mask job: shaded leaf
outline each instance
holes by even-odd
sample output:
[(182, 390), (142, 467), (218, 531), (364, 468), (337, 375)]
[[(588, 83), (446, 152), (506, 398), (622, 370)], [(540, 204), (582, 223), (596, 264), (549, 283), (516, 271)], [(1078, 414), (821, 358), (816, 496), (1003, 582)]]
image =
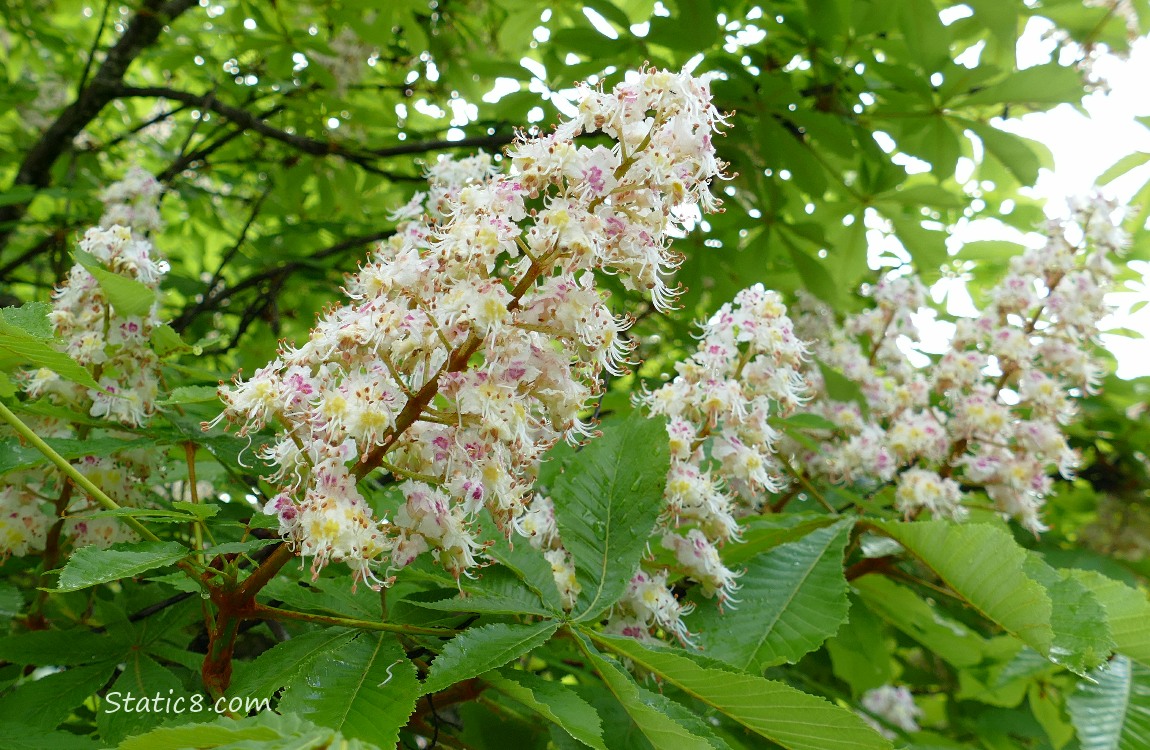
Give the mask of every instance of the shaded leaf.
[(383, 633), (362, 633), (352, 641), (316, 660), (288, 685), (278, 707), (281, 713), (291, 713), (347, 736), (389, 747), (397, 745), (399, 729), (405, 725), (414, 709), (419, 690), (415, 669), (393, 636)]
[(873, 525), (897, 541), (929, 567), (957, 594), (986, 617), (1049, 658), (1057, 661), (1058, 654), (1052, 653), (1054, 631), (1051, 625), (1052, 606), (1050, 597), (1041, 585), (1022, 573), (1027, 554), (1004, 529), (994, 526), (973, 523), (958, 525), (943, 521), (909, 523), (874, 521)]
[(1123, 656), (1117, 656), (1104, 667), (1091, 673), (1092, 680), (1081, 680), (1066, 703), (1075, 728), (1082, 750), (1143, 750), (1150, 746), (1150, 669), (1135, 663)]
[(628, 418), (604, 423), (604, 435), (574, 456), (557, 479), (552, 490), (557, 525), (564, 544), (572, 556), (581, 589), (573, 616), (583, 620), (597, 617), (621, 596), (638, 565), (656, 521), (663, 508), (663, 494), (669, 463), (669, 455), (664, 423), (661, 419), (649, 419), (634, 411)]
[(174, 563), (186, 557), (191, 551), (177, 542), (145, 542), (119, 544), (103, 549), (92, 546), (81, 547), (71, 556), (60, 575), (56, 592), (74, 591), (96, 585), (134, 576), (146, 571)]
[(290, 683), (301, 671), (310, 667), (314, 661), (332, 651), (338, 651), (355, 637), (357, 631), (341, 628), (327, 628), (301, 634), (278, 644), (260, 654), (254, 661), (236, 664), (236, 675), (229, 690), (232, 695), (256, 698), (271, 697), (276, 691)]
[(533, 625), (495, 624), (473, 627), (458, 635), (445, 646), (443, 651), (433, 662), (422, 689), (422, 693), (434, 693), (458, 682), (502, 666), (545, 643), (558, 629), (559, 623), (555, 621), (545, 621)]
[(800, 540), (783, 545), (750, 560), (740, 581), (739, 605), (723, 612), (712, 606), (700, 607), (688, 621), (689, 628), (698, 632), (698, 642), (706, 654), (748, 671), (761, 672), (765, 667), (786, 662), (793, 663), (834, 634), (845, 620), (848, 612), (847, 583), (843, 574), (843, 554), (852, 526), (851, 521), (840, 521), (832, 526), (816, 530)]
[(784, 684), (755, 676), (704, 667), (679, 652), (661, 648), (648, 648), (630, 638), (594, 635), (594, 640), (708, 705), (750, 730), (789, 750), (889, 750), (891, 744), (867, 725), (854, 713)]
[(568, 686), (556, 681), (544, 679), (529, 673), (511, 669), (503, 669), (485, 674), (481, 677), (496, 690), (518, 701), (555, 724), (581, 743), (597, 750), (608, 750), (603, 742), (600, 719), (593, 707), (581, 698)]

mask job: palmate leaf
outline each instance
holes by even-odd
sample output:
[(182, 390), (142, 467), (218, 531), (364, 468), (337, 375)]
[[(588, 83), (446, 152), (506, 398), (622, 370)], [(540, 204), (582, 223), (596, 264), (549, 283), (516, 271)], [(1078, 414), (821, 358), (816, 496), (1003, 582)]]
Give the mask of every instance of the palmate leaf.
[(77, 262), (82, 266), (95, 278), (117, 315), (124, 316), (145, 316), (158, 299), (155, 290), (136, 280), (107, 270), (97, 258), (86, 252), (78, 249), (73, 252)]
[(23, 724), (42, 730), (53, 729), (66, 719), (73, 710), (103, 687), (115, 671), (116, 664), (113, 660), (71, 668), (20, 685), (0, 702), (0, 725), (12, 723)]
[(593, 640), (713, 708), (744, 727), (789, 750), (890, 750), (891, 744), (851, 712), (784, 684), (755, 676), (702, 666), (682, 653), (663, 648), (649, 648), (630, 638), (592, 634)]
[(502, 666), (543, 644), (556, 632), (560, 623), (556, 621), (544, 621), (533, 625), (493, 624), (470, 628), (451, 640), (433, 663), (422, 689), (422, 693), (434, 693), (462, 680), (471, 678), (488, 671)]
[[(63, 457), (70, 460), (87, 456), (105, 456), (122, 451), (156, 445), (156, 440), (152, 439), (133, 440), (121, 438), (100, 437), (87, 439), (55, 438), (45, 438), (45, 442)], [(6, 438), (0, 441), (0, 474), (15, 470), (40, 465), (48, 462), (47, 457), (33, 446), (23, 444), (16, 438)]]
[(1092, 680), (1082, 680), (1067, 701), (1067, 707), (1076, 730), (1082, 750), (1143, 750), (1150, 746), (1150, 668), (1135, 663), (1125, 656), (1116, 656), (1104, 667), (1090, 674)]
[(1058, 571), (1048, 565), (1035, 554), (1030, 552), (1024, 570), (1027, 575), (1045, 586), (1053, 606), (1051, 624), (1054, 634), (1051, 656), (1054, 661), (1081, 675), (1103, 663), (1114, 647), (1107, 618), (1107, 611), (1086, 586), (1063, 571)]
[(186, 547), (176, 542), (145, 542), (115, 544), (105, 549), (89, 546), (78, 549), (69, 559), (60, 575), (56, 592), (74, 591), (96, 585), (134, 576), (149, 570), (174, 563), (191, 553)]
[(687, 623), (691, 630), (699, 633), (698, 642), (707, 655), (746, 670), (760, 672), (766, 667), (786, 662), (793, 663), (834, 634), (846, 618), (848, 609), (847, 586), (842, 567), (843, 553), (853, 525), (850, 520), (817, 530), (798, 540), (778, 547), (749, 561), (740, 580), (739, 605), (722, 613), (714, 606), (700, 607)]
[(301, 634), (277, 644), (261, 654), (253, 662), (236, 664), (237, 672), (228, 694), (258, 699), (270, 697), (280, 688), (288, 685), (299, 672), (310, 667), (315, 661), (329, 652), (338, 650), (355, 638), (355, 631), (343, 628), (327, 628)]
[(298, 715), (321, 726), (333, 729), (347, 736), (378, 744), (382, 747), (394, 747), (398, 740), (399, 729), (407, 723), (420, 691), (415, 669), (394, 637), (384, 633), (363, 633), (347, 644), (314, 661), (285, 690), (278, 708), (281, 713)]
[[(109, 690), (120, 693), (121, 698), (128, 695), (139, 697), (158, 695), (167, 698), (184, 695), (183, 685), (173, 673), (139, 650), (134, 650), (129, 655), (122, 671), (118, 676)], [(179, 716), (176, 712), (167, 710), (145, 711), (126, 710), (125, 706), (117, 704), (113, 707), (119, 710), (111, 711), (112, 705), (106, 702), (96, 717), (101, 739), (110, 743), (116, 743), (131, 734), (137, 734)], [(172, 707), (162, 702), (157, 708), (166, 709)]]
[(664, 422), (658, 419), (647, 419), (635, 411), (627, 419), (604, 423), (604, 436), (571, 458), (552, 489), (557, 524), (562, 541), (572, 556), (581, 590), (572, 616), (581, 620), (594, 619), (613, 604), (623, 593), (640, 560), (663, 505), (663, 494), (669, 463), (669, 454)]
[(884, 632), (882, 622), (858, 597), (852, 597), (850, 602), (849, 619), (826, 644), (834, 675), (849, 685), (855, 695), (890, 683), (893, 677), (893, 662), (891, 650)]
[(248, 750), (282, 750), (286, 748), (338, 748), (342, 750), (377, 750), (377, 744), (350, 738), (331, 728), (316, 725), (296, 715), (279, 715), (269, 711), (255, 716), (238, 719), (222, 718), (210, 723), (191, 723), (178, 726), (162, 727), (128, 739), (119, 746), (119, 750), (185, 750), (192, 748), (203, 750), (226, 747)]
[(1049, 658), (1056, 636), (1051, 625), (1052, 602), (1044, 587), (1022, 572), (1028, 555), (1006, 531), (998, 527), (975, 523), (958, 525), (943, 521), (906, 523), (873, 521), (875, 527), (900, 543), (939, 576), (953, 591), (987, 618)]
[(1150, 602), (1143, 592), (1093, 571), (1074, 570), (1072, 576), (1088, 588), (1106, 610), (1111, 634), (1118, 651), (1145, 666), (1150, 668)]
[[(411, 604), (423, 608), (443, 611), (491, 614), (530, 614), (542, 616), (555, 615), (543, 603), (538, 595), (524, 583), (516, 573), (502, 566), (485, 569), (478, 579), (467, 584), (467, 593), (444, 599), (426, 601), (407, 599)], [(520, 547), (531, 547), (520, 543)]]
[(572, 688), (557, 681), (547, 680), (526, 672), (510, 669), (503, 669), (486, 673), (482, 677), (492, 688), (516, 700), (558, 726), (579, 742), (596, 750), (608, 750), (603, 741), (600, 718), (593, 707), (575, 693)]
[(708, 739), (693, 732), (663, 710), (664, 705), (656, 705), (651, 693), (642, 688), (620, 667), (596, 652), (591, 645), (580, 639), (580, 643), (588, 659), (609, 690), (621, 704), (629, 717), (656, 750), (713, 750), (713, 745)]

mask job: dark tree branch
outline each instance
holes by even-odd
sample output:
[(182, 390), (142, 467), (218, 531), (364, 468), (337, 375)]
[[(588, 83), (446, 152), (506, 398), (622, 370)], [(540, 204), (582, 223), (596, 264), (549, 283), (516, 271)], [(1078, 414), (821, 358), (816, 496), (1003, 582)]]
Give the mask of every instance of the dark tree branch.
[(270, 125), (267, 121), (267, 114), (259, 115), (214, 99), (210, 94), (203, 95), (162, 87), (140, 87), (120, 86), (117, 94), (122, 97), (148, 97), (161, 98), (193, 105), (216, 113), (242, 127), (286, 144), (303, 153), (316, 156), (341, 156), (357, 163), (369, 160), (437, 151), (452, 148), (498, 148), (510, 143), (515, 137), (510, 133), (500, 133), (457, 140), (435, 140), (404, 143), (384, 148), (356, 150), (346, 148), (340, 141), (323, 140), (288, 132)]
[(203, 301), (188, 306), (170, 325), (179, 332), (186, 330), (194, 318), (206, 311), (216, 309), (225, 301), (244, 291), (255, 288), (269, 282), (279, 285), (289, 276), (304, 267), (320, 260), (385, 239), (395, 233), (389, 229), (346, 239), (318, 251), (304, 258), (291, 260), (253, 275), (231, 286), (214, 293), (211, 289), (206, 292)]
[(31, 259), (52, 248), (63, 244), (71, 228), (63, 228), (48, 235), (17, 257), (0, 268), (0, 280), (6, 280), (11, 273), (17, 270)]
[[(49, 127), (27, 153), (10, 187), (29, 186), (39, 189), (50, 184), (52, 164), (70, 147), (73, 140), (115, 98), (128, 68), (140, 53), (155, 42), (166, 25), (196, 4), (198, 0), (144, 0), (121, 37), (110, 50), (89, 83)], [(31, 200), (0, 207), (0, 250), (5, 246), (16, 224), (24, 215)]]

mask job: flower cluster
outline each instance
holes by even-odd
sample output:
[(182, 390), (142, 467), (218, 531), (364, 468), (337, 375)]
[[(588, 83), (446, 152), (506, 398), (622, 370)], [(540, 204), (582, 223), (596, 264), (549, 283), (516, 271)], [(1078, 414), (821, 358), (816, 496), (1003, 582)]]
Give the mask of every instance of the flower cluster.
[[(666, 417), (671, 463), (665, 490), (666, 507), (657, 531), (663, 547), (675, 554), (676, 573), (697, 582), (706, 598), (717, 597), (720, 604), (732, 602), (738, 574), (722, 564), (717, 546), (738, 537), (737, 517), (760, 509), (767, 495), (776, 492), (789, 481), (775, 450), (779, 435), (770, 421), (786, 416), (806, 400), (806, 382), (802, 372), (807, 347), (796, 335), (780, 295), (757, 284), (740, 292), (731, 304), (726, 304), (704, 325), (697, 353), (676, 365), (677, 377), (640, 400), (653, 416)], [(613, 614), (610, 629), (623, 634), (656, 627), (685, 639), (686, 633), (680, 618), (690, 610), (677, 602), (667, 588), (668, 570), (653, 576), (640, 570)]]
[(929, 369), (914, 368), (902, 346), (920, 336), (910, 317), (924, 305), (924, 289), (914, 277), (886, 278), (870, 291), (875, 306), (837, 326), (825, 307), (808, 299), (798, 322), (802, 335), (817, 342), (813, 352), (823, 364), (858, 384), (862, 401), (837, 401), (826, 394), (820, 372), (810, 373), (821, 391), (811, 409), (837, 425), (818, 453), (793, 445), (811, 474), (867, 489), (895, 483), (894, 506), (909, 518), (928, 510), (935, 517), (962, 519), (971, 493), (983, 493), (997, 510), (1036, 533), (1044, 529), (1040, 511), (1051, 486), (1051, 472), (1070, 478), (1079, 459), (1067, 444), (1063, 429), (1075, 413), (1073, 398), (1096, 389), (1102, 371), (1091, 355), (1098, 322), (1109, 310), (1104, 300), (1115, 270), (1110, 257), (1124, 246), (1125, 237), (1113, 220), (1115, 206), (1100, 199), (1074, 201), (1070, 220), (1050, 223), (1046, 244), (1012, 258), (1008, 274), (990, 291), (986, 306), (978, 317), (959, 320), (949, 350)]
[[(401, 569), (428, 549), (456, 577), (478, 565), (485, 543), (476, 538), (473, 521), (484, 508), (506, 534), (521, 529), (540, 457), (559, 438), (577, 440), (591, 434), (579, 414), (599, 390), (602, 371), (621, 372), (631, 349), (624, 336), (631, 319), (613, 313), (596, 281), (598, 272), (611, 273), (664, 309), (676, 295), (665, 278), (680, 260), (668, 247), (693, 205), (715, 208), (707, 183), (722, 173), (710, 137), (722, 121), (712, 105), (706, 83), (686, 75), (645, 69), (608, 92), (583, 87), (579, 114), (547, 136), (519, 139), (508, 151), (512, 174), (495, 175), (484, 156), (465, 166), (441, 162), (432, 168), (433, 205), (408, 204), (400, 218), (430, 211), (425, 220), (407, 222), (346, 285), (348, 302), (325, 313), (303, 345), (283, 348), (278, 359), (220, 394), (228, 407), (221, 416), (245, 434), (275, 421), (283, 430), (261, 455), (278, 468), (273, 478), (282, 489), (266, 508), (279, 517), (281, 531), (318, 568), (335, 559), (349, 564), (358, 579), (378, 580), (373, 572), (387, 552), (390, 569)], [(403, 501), (387, 521), (375, 516), (356, 482), (379, 467), (400, 483)], [(580, 146), (572, 139), (582, 132), (607, 135), (612, 145)]]
[[(915, 703), (913, 695), (906, 687), (885, 685), (866, 692), (861, 699), (862, 706), (872, 715), (882, 719), (892, 726), (907, 732), (917, 732), (921, 730), (917, 722), (924, 712)], [(895, 739), (897, 735), (864, 713), (863, 719), (880, 733), (890, 739)]]
[(117, 225), (128, 227), (139, 236), (161, 231), (165, 227), (159, 211), (159, 199), (163, 191), (162, 185), (148, 172), (138, 167), (133, 167), (128, 170), (123, 179), (110, 185), (99, 196), (104, 204), (104, 212), (99, 222), (101, 227), (111, 227)]
[(360, 38), (350, 26), (344, 26), (330, 40), (329, 44), (332, 54), (312, 52), (312, 57), (326, 68), (335, 82), (337, 91), (342, 95), (346, 93), (348, 87), (356, 85), (362, 80), (370, 59), (378, 55), (377, 49)]
[[(31, 399), (42, 398), (57, 406), (88, 414), (117, 426), (141, 427), (155, 410), (159, 378), (159, 362), (149, 343), (152, 331), (160, 324), (157, 301), (143, 316), (118, 313), (90, 266), (93, 261), (103, 267), (97, 272), (117, 274), (157, 290), (168, 264), (156, 256), (150, 243), (122, 225), (90, 228), (78, 244), (89, 265), (75, 264), (54, 294), (49, 320), (66, 353), (90, 371), (100, 387), (91, 388), (66, 380), (46, 367), (22, 373), (22, 388)], [(135, 538), (133, 533), (117, 518), (88, 515), (95, 507), (56, 472), (14, 472), (5, 476), (0, 492), (0, 555), (20, 555), (42, 550), (53, 523), (61, 511), (68, 517), (61, 532), (77, 547), (92, 544), (103, 546)], [(77, 468), (116, 501), (133, 507), (141, 502), (154, 459), (147, 451), (125, 450), (110, 456), (87, 456), (74, 462)], [(39, 418), (32, 423), (38, 434), (45, 437), (77, 438), (77, 428), (63, 419)]]
[[(54, 293), (50, 318), (56, 335), (65, 342), (65, 352), (80, 364), (89, 368), (101, 387), (89, 389), (61, 378), (54, 372), (45, 368), (29, 373), (25, 381), (25, 390), (32, 397), (50, 396), (73, 405), (85, 405), (91, 416), (134, 426), (142, 425), (153, 411), (158, 389), (158, 360), (149, 343), (152, 331), (163, 322), (158, 318), (158, 299), (144, 315), (124, 315), (115, 310), (99, 280), (83, 263), (76, 263)], [(90, 228), (79, 242), (79, 248), (109, 272), (134, 280), (151, 289), (157, 289), (168, 268), (167, 262), (155, 256), (151, 243), (136, 236), (123, 225)]]

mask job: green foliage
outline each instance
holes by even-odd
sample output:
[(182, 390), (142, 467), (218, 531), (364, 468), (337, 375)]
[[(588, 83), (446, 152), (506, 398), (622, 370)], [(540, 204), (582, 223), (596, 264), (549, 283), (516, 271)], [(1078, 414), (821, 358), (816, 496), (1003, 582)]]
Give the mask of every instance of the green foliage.
[[(667, 427), (628, 406), (695, 347), (692, 324), (756, 281), (791, 299), (805, 289), (841, 315), (859, 310), (874, 265), (913, 267), (926, 279), (963, 276), (976, 301), (1023, 246), (1006, 238), (947, 244), (957, 223), (984, 220), (1028, 233), (1042, 222), (1042, 206), (1026, 191), (1053, 162), (1044, 144), (1010, 133), (1005, 118), (1082, 101), (1083, 75), (1069, 61), (1103, 45), (1122, 52), (1131, 44), (1119, 6), (1063, 0), (969, 0), (943, 22), (936, 0), (782, 0), (758, 5), (727, 0), (599, 0), (578, 4), (474, 0), (316, 3), (145, 1), (85, 7), (69, 0), (11, 0), (0, 34), (0, 398), (59, 456), (111, 488), (124, 453), (145, 454), (156, 465), (144, 505), (86, 513), (88, 523), (142, 522), (159, 540), (73, 548), (56, 526), (56, 549), (0, 562), (0, 748), (319, 748), (464, 747), (856, 750), (906, 748), (1141, 750), (1150, 746), (1150, 562), (1139, 543), (1150, 520), (1148, 386), (1107, 378), (1103, 394), (1082, 399), (1083, 424), (1072, 433), (1084, 465), (1049, 498), (1042, 537), (1014, 533), (987, 512), (969, 522), (892, 520), (890, 488), (845, 483), (818, 497), (800, 481), (793, 496), (762, 497), (719, 553), (742, 587), (722, 610), (650, 535), (666, 508)], [(220, 412), (216, 384), (264, 366), (285, 345), (302, 345), (314, 318), (374, 244), (396, 231), (390, 213), (423, 186), (421, 175), (439, 153), (497, 152), (530, 122), (549, 129), (566, 87), (592, 76), (611, 85), (644, 61), (676, 71), (697, 56), (721, 110), (735, 113), (718, 145), (733, 179), (713, 187), (726, 206), (677, 243), (682, 311), (667, 315), (635, 303), (638, 374), (608, 379), (595, 413), (602, 436), (579, 447), (555, 446), (534, 488), (549, 497), (581, 591), (567, 611), (544, 553), (485, 516), (476, 532), (492, 565), (460, 579), (422, 560), (399, 571), (377, 592), (339, 564), (299, 563), (278, 544), (278, 520), (259, 511), (276, 491), (253, 464), (270, 431), (231, 436), (200, 428)], [(117, 313), (140, 316), (157, 305), (165, 320), (148, 342), (164, 368), (157, 412), (146, 427), (129, 428), (24, 392), (21, 373), (42, 367), (91, 390), (103, 372), (69, 357), (49, 318), (51, 291), (75, 259), (89, 271)], [(75, 249), (76, 235), (101, 218), (100, 192), (136, 165), (164, 184), (163, 228), (148, 238), (172, 265), (160, 295)], [(605, 634), (604, 623), (642, 565), (668, 569), (695, 645), (663, 645)], [(83, 491), (54, 479), (49, 458), (27, 439), (0, 434), (0, 480), (32, 488), (51, 525)], [(1015, 48), (1031, 17), (1057, 23), (1052, 60), (1018, 71)], [(804, 412), (771, 416), (771, 426), (810, 452), (836, 423)], [(914, 696), (918, 732), (868, 707), (868, 692), (897, 684)], [(832, 366), (814, 362), (831, 398), (869, 410), (865, 389)], [(197, 698), (204, 710), (112, 711), (126, 695)], [(1131, 211), (1132, 258), (1150, 258), (1150, 183)], [(359, 488), (380, 515), (395, 516), (396, 490), (369, 476)], [(1139, 174), (1150, 157), (1137, 152), (1105, 170), (1102, 183)], [(620, 311), (640, 295), (607, 278)], [(215, 699), (255, 699), (218, 717)]]
[(666, 650), (647, 648), (630, 639), (599, 637), (597, 641), (752, 731), (790, 750), (851, 750), (867, 748), (889, 748), (890, 744), (868, 727), (856, 716), (819, 698), (801, 692), (787, 685), (749, 675), (701, 666), (687, 656)]
[(188, 555), (187, 548), (176, 542), (140, 542), (118, 545), (105, 549), (86, 547), (80, 549), (70, 557), (60, 576), (57, 591), (62, 592), (73, 591), (138, 575), (149, 570), (175, 563)]
[(596, 750), (608, 750), (603, 742), (600, 718), (593, 708), (569, 687), (554, 681), (545, 680), (526, 672), (508, 669), (484, 673), (483, 680), (496, 690), (516, 700), (558, 726), (576, 740)]
[(1133, 663), (1127, 658), (1120, 656), (1091, 675), (1093, 681), (1082, 681), (1068, 701), (1068, 709), (1078, 733), (1083, 750), (1133, 750), (1150, 745), (1150, 670), (1143, 666)]
[(851, 524), (845, 521), (813, 532), (797, 541), (782, 545), (753, 559), (740, 579), (739, 604), (730, 611), (721, 612), (701, 601), (697, 616), (687, 619), (690, 627), (699, 632), (699, 645), (707, 655), (748, 671), (761, 673), (765, 667), (799, 660), (804, 654), (815, 649), (836, 632), (848, 615), (847, 584), (843, 576), (843, 553), (851, 532)]
[(420, 691), (414, 666), (404, 657), (403, 650), (393, 637), (387, 634), (364, 633), (305, 667), (285, 691), (279, 705), (281, 712), (298, 716), (351, 737), (387, 747), (394, 746), (399, 731), (407, 722)]
[(221, 718), (214, 722), (161, 728), (132, 737), (118, 746), (120, 750), (184, 750), (189, 747), (205, 749), (242, 747), (254, 750), (269, 750), (286, 747), (339, 747), (348, 750), (375, 750), (378, 745), (347, 737), (332, 729), (319, 726), (295, 716), (278, 716), (274, 714), (262, 714), (258, 716), (238, 719)]
[(422, 689), (424, 693), (433, 693), (454, 684), (502, 666), (545, 643), (559, 627), (559, 623), (545, 621), (534, 625), (492, 624), (471, 628), (450, 641), (433, 663)]
[(660, 420), (647, 419), (636, 412), (566, 463), (551, 492), (556, 508), (556, 522), (565, 545), (572, 556), (581, 590), (574, 608), (574, 616), (583, 621), (598, 617), (621, 596), (646, 547), (648, 539), (663, 505), (663, 493), (669, 461), (664, 427)]

